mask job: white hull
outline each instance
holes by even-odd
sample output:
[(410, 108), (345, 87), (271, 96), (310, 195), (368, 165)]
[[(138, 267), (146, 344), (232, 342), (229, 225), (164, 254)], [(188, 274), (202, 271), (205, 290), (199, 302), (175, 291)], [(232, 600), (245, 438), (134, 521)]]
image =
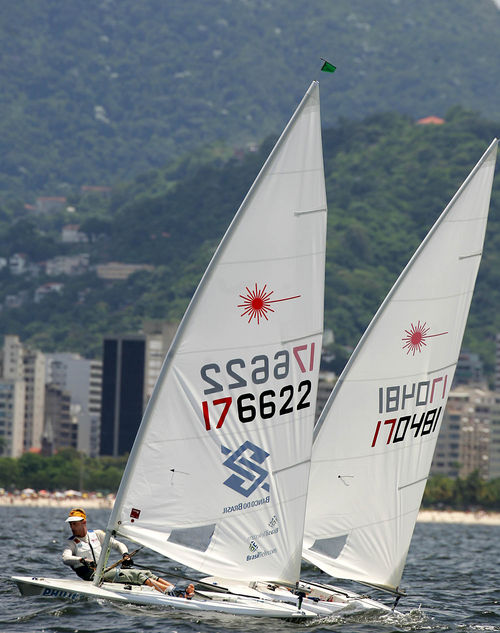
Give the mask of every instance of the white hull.
[(298, 607), (300, 602), (301, 608), (315, 612), (318, 616), (327, 617), (340, 612), (347, 614), (371, 611), (378, 611), (389, 612), (393, 611), (390, 607), (376, 600), (336, 586), (320, 584), (300, 580), (299, 589), (302, 594), (302, 599), (284, 586), (262, 581), (252, 582), (250, 587), (243, 584), (239, 585), (223, 579), (211, 577), (205, 578), (204, 582), (222, 585), (233, 593), (247, 594), (282, 603), (294, 604)]
[[(301, 621), (327, 617), (342, 612), (351, 614), (362, 611), (391, 611), (388, 607), (376, 601), (330, 586), (322, 586), (320, 590), (304, 583), (309, 593), (302, 601), (299, 609), (299, 598), (285, 588), (265, 583), (255, 583), (253, 588), (243, 585), (232, 585), (229, 589), (223, 580), (219, 584), (224, 587), (224, 592), (197, 590), (197, 596), (190, 600), (180, 597), (165, 595), (147, 586), (134, 586), (115, 583), (103, 583), (102, 587), (97, 587), (90, 582), (77, 579), (62, 579), (38, 577), (12, 577), (23, 596), (39, 596), (50, 599), (78, 600), (82, 598), (90, 598), (125, 604), (133, 604), (186, 612), (215, 612), (233, 615), (270, 618)], [(217, 579), (205, 579), (211, 583)]]

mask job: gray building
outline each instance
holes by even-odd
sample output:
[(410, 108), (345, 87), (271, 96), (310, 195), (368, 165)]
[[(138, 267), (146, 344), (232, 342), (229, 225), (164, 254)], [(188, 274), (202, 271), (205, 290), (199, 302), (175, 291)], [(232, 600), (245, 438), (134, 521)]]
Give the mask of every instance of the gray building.
[[(98, 360), (86, 359), (77, 354), (71, 353), (57, 353), (46, 355), (46, 380), (48, 385), (55, 385), (59, 387), (70, 395), (70, 412), (77, 425), (77, 439), (75, 448), (89, 456), (93, 457), (99, 455), (102, 378), (102, 361)], [(49, 422), (46, 414), (46, 424)]]

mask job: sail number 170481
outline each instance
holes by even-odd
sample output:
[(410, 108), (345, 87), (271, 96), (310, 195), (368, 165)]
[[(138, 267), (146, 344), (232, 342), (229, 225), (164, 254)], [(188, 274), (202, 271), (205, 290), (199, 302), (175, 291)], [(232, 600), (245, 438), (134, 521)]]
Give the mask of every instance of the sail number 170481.
[(311, 380), (302, 380), (296, 387), (292, 384), (286, 384), (278, 389), (266, 389), (257, 394), (253, 391), (225, 397), (220, 394), (224, 389), (222, 382), (226, 382), (228, 390), (247, 387), (251, 384), (257, 386), (265, 384), (270, 380), (274, 382), (287, 379), (294, 363), (300, 374), (307, 374), (315, 369), (315, 343), (293, 347), (291, 353), (287, 350), (278, 350), (271, 361), (267, 355), (261, 354), (252, 357), (248, 367), (243, 358), (229, 359), (222, 370), (218, 363), (210, 363), (203, 366), (200, 371), (202, 377), (207, 386), (204, 390), (205, 395), (218, 393), (221, 395), (212, 400), (204, 400), (201, 404), (206, 431), (221, 428), (231, 409), (235, 409), (237, 418), (242, 423), (252, 422), (256, 419), (268, 420), (276, 416), (283, 416), (311, 406), (310, 397), (312, 386)]

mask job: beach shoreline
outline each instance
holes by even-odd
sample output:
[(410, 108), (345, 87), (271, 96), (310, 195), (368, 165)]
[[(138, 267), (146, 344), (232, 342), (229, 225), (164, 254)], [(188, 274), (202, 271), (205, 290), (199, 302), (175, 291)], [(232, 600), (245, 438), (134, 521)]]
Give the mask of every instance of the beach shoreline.
[[(87, 509), (112, 509), (114, 502), (114, 498), (111, 494), (106, 497), (84, 496), (64, 498), (41, 497), (37, 496), (27, 497), (12, 495), (0, 496), (0, 506), (23, 507), (45, 507), (57, 509), (64, 509), (81, 506)], [(451, 523), (485, 525), (495, 525), (500, 526), (500, 513), (496, 512), (478, 511), (434, 510), (430, 509), (424, 509), (419, 512), (417, 521), (424, 523)]]
[(52, 498), (42, 497), (26, 497), (10, 495), (0, 496), (0, 507), (10, 506), (11, 507), (46, 507), (55, 509), (60, 508), (66, 509), (76, 507), (83, 507), (87, 509), (112, 509), (114, 502), (114, 497), (83, 497)]
[(487, 525), (495, 525), (500, 526), (500, 513), (496, 512), (489, 512), (481, 510), (477, 511), (471, 511), (439, 510), (430, 510), (426, 509), (419, 512), (417, 521), (431, 523), (455, 523), (464, 524)]

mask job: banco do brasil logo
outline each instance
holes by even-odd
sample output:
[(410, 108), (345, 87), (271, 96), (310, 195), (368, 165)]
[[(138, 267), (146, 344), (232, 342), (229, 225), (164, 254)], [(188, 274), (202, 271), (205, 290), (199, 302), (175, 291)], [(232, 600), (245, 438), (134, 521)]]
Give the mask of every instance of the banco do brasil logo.
[(269, 492), (269, 483), (265, 481), (268, 476), (268, 471), (262, 465), (269, 455), (266, 451), (247, 440), (240, 447), (233, 451), (225, 446), (221, 446), (221, 452), (229, 457), (222, 464), (234, 472), (222, 483), (245, 497), (249, 497), (256, 489), (260, 487), (267, 492)]

